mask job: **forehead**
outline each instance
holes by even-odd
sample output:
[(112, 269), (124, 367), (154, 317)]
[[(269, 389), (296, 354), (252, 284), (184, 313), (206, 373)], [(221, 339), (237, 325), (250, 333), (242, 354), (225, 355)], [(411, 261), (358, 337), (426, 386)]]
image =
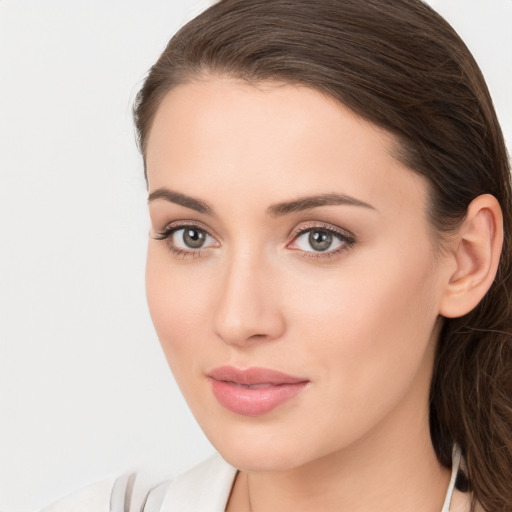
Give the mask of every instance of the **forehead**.
[(421, 197), (426, 191), (424, 179), (409, 170), (394, 157), (398, 143), (392, 135), (360, 117), (332, 98), (308, 87), (272, 82), (254, 85), (239, 80), (224, 78), (213, 78), (182, 85), (170, 91), (164, 98), (157, 111), (148, 141), (146, 159), (150, 191), (163, 186), (182, 187), (188, 192), (208, 196), (221, 184), (228, 193), (258, 191), (268, 197), (269, 202), (282, 200), (284, 192), (290, 197), (314, 193), (338, 192), (353, 195), (366, 202), (374, 201), (378, 204), (387, 192), (393, 192), (395, 201), (404, 199), (412, 186)]

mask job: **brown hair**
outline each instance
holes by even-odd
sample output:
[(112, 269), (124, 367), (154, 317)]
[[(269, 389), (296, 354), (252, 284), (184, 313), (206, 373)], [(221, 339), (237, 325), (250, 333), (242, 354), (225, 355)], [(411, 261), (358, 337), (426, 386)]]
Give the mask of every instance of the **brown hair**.
[(419, 0), (222, 0), (186, 25), (176, 34), (151, 70), (137, 98), (134, 111), (141, 152), (145, 154), (149, 134), (156, 111), (165, 94), (176, 85), (209, 75), (226, 75), (254, 82), (276, 80), (309, 86), (330, 95), (363, 117), (393, 133), (400, 143), (400, 159), (414, 171), (426, 177), (431, 187), (428, 213), (432, 225), (440, 235), (456, 228), (464, 218), (470, 202), (480, 194), (490, 193), (498, 199), (504, 215), (505, 242), (496, 279), (486, 296), (476, 308), (464, 317), (445, 320), (438, 346), (430, 396), (431, 436), (439, 461), (449, 468), (453, 443), (461, 445), (465, 457), (469, 482), (475, 497), (488, 512), (504, 512), (512, 503), (512, 199), (509, 162), (502, 133), (483, 76), (468, 49), (450, 25), (434, 11)]

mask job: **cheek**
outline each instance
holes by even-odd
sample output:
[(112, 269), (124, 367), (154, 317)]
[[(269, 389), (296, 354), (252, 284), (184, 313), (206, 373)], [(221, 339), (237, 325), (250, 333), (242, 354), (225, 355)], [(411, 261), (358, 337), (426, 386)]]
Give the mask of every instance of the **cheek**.
[(319, 375), (328, 382), (328, 393), (333, 393), (350, 408), (358, 408), (370, 401), (395, 400), (399, 394), (404, 392), (418, 373), (430, 369), (430, 352), (427, 356), (437, 316), (435, 305), (436, 297), (433, 268), (428, 256), (430, 247), (425, 247), (425, 251), (403, 252), (398, 256), (391, 253), (376, 259), (372, 254), (354, 260), (328, 278), (305, 278), (289, 295), (293, 303), (295, 323), (291, 325), (292, 337), (302, 340), (306, 359), (317, 362)]
[[(205, 325), (207, 308), (205, 304), (204, 281), (194, 276), (194, 270), (187, 269), (185, 264), (176, 266), (176, 264), (171, 265), (169, 261), (170, 256), (158, 247), (152, 247), (151, 242), (147, 253), (146, 276), (146, 292), (149, 309), (153, 323), (159, 339), (172, 370), (176, 371), (175, 362), (190, 358), (190, 354), (196, 353), (200, 349), (200, 345), (204, 340), (204, 336), (194, 335), (201, 327)], [(202, 292), (198, 289), (202, 282)]]

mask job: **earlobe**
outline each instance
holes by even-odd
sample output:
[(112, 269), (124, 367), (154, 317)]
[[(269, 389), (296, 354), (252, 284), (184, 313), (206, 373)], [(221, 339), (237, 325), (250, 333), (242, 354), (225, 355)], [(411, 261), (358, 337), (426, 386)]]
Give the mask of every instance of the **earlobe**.
[(446, 283), (440, 306), (440, 315), (449, 318), (461, 317), (475, 308), (490, 288), (496, 275), (503, 242), (503, 220), (500, 206), (494, 195), (484, 194), (477, 197), (469, 204), (466, 217), (450, 245), (450, 257), (453, 264), (452, 270)]

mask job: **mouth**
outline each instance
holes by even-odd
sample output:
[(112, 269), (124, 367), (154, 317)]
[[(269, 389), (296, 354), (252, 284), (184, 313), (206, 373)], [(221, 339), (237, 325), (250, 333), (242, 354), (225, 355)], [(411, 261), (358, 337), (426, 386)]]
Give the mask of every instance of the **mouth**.
[(234, 413), (245, 416), (259, 416), (267, 413), (295, 397), (305, 388), (310, 381), (304, 378), (291, 376), (275, 370), (254, 367), (246, 369), (240, 369), (230, 366), (224, 366), (215, 369), (208, 374), (214, 396), (223, 407)]

